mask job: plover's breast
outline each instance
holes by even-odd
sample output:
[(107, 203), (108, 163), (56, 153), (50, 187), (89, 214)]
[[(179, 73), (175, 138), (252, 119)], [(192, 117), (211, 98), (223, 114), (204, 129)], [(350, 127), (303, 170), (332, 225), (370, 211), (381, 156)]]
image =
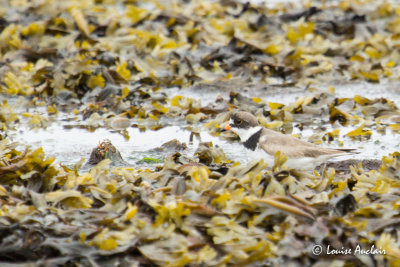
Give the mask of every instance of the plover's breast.
[(263, 159), (265, 163), (267, 163), (269, 167), (272, 167), (274, 164), (274, 155), (271, 155), (266, 152), (258, 147), (254, 150), (246, 149), (247, 154), (250, 160), (259, 160)]

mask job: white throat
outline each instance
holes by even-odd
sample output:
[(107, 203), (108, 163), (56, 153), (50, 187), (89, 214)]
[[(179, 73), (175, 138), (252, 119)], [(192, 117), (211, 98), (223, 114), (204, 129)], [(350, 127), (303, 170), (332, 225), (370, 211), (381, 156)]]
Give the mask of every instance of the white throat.
[(260, 126), (255, 126), (257, 127), (253, 127), (248, 129), (234, 128), (232, 128), (232, 131), (237, 134), (240, 138), (242, 142), (246, 142), (250, 137), (261, 129), (263, 128)]

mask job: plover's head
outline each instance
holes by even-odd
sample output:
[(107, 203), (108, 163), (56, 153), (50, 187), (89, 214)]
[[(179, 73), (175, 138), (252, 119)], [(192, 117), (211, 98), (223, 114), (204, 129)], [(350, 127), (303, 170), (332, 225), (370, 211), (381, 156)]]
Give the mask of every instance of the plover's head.
[(242, 141), (245, 141), (260, 128), (259, 125), (257, 118), (255, 116), (248, 112), (237, 112), (232, 115), (228, 125), (225, 128), (225, 130), (230, 130), (238, 135)]

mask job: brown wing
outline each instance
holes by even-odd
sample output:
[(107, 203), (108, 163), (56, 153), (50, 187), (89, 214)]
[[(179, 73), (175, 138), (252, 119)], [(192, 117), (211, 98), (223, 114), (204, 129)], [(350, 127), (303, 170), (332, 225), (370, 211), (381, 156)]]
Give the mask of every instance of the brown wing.
[(346, 153), (345, 151), (337, 150), (338, 149), (323, 148), (311, 143), (300, 140), (294, 137), (264, 128), (263, 131), (263, 136), (260, 141), (261, 147), (263, 149), (268, 153), (274, 156), (276, 152), (279, 151), (284, 155), (288, 157), (294, 158), (303, 157), (315, 157), (320, 155), (337, 154)]

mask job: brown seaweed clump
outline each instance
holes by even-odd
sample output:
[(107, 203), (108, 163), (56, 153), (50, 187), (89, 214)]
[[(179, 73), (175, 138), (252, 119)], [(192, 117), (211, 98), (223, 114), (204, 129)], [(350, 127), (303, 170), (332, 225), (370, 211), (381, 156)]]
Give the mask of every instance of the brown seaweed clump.
[(88, 162), (89, 165), (95, 165), (105, 159), (109, 159), (115, 164), (123, 164), (124, 162), (120, 153), (116, 148), (111, 142), (110, 140), (105, 140), (101, 142), (100, 142), (98, 146), (92, 150)]

